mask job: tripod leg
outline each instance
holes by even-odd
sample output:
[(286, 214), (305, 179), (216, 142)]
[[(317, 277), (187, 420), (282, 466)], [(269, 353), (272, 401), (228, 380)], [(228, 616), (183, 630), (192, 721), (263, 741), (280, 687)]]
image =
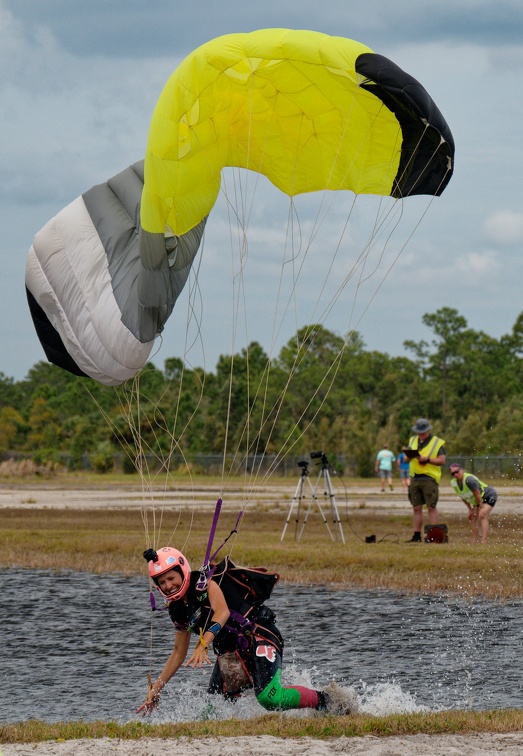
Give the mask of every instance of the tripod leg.
[(331, 480), (330, 475), (328, 469), (325, 472), (325, 480), (328, 494), (330, 499), (331, 513), (334, 522), (338, 524), (340, 534), (341, 538), (343, 544), (345, 544), (345, 540), (341, 521)]
[[(283, 530), (281, 535), (280, 542), (283, 541), (286, 531), (288, 525), (290, 521), (295, 504), (297, 503), (297, 509), (296, 530), (298, 526), (299, 516), (300, 503), (303, 496), (303, 477), (300, 477), (288, 514)], [(295, 541), (296, 539), (296, 533), (295, 535)]]
[(307, 478), (311, 494), (308, 507), (298, 536), (297, 541), (299, 542), (303, 533), (306, 524), (315, 498), (315, 492), (313, 488), (309, 478)]
[[(336, 541), (329, 527), (329, 525), (317, 496), (317, 492), (319, 485), (321, 479), (322, 473), (320, 472), (316, 486), (313, 490), (311, 484), (312, 493), (312, 497), (307, 514), (307, 517), (310, 511), (313, 502), (316, 502), (320, 515), (325, 525), (330, 536), (332, 541)], [(302, 528), (302, 533), (307, 518), (305, 519)]]

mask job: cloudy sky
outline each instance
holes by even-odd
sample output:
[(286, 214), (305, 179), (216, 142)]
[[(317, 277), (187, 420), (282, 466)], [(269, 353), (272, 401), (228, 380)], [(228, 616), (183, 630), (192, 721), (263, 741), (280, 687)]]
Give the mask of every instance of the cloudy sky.
[[(523, 146), (521, 92), (523, 69), (523, 3), (519, 0), (443, 0), (434, 5), (413, 0), (368, 0), (364, 4), (346, 0), (264, 0), (263, 4), (234, 0), (197, 0), (194, 4), (171, 0), (0, 0), (0, 174), (0, 263), (1, 373), (21, 380), (33, 364), (44, 358), (29, 315), (24, 292), (25, 259), (34, 234), (58, 211), (92, 185), (101, 182), (143, 156), (151, 113), (163, 85), (181, 59), (197, 46), (218, 35), (267, 27), (306, 28), (356, 39), (393, 60), (424, 84), (444, 115), (457, 141), (455, 175), (442, 197), (423, 205), (415, 201), (407, 212), (407, 237), (422, 214), (423, 221), (389, 272), (393, 251), (370, 289), (358, 300), (359, 315), (349, 324), (356, 325), (368, 348), (401, 355), (403, 340), (431, 337), (421, 322), (422, 315), (444, 306), (457, 308), (473, 328), (498, 336), (509, 332), (523, 306), (523, 191)], [(218, 209), (207, 238), (201, 265), (199, 317), (207, 367), (213, 367), (219, 354), (232, 351), (225, 287), (220, 282), (221, 241), (227, 236), (225, 211)], [(255, 216), (258, 243), (270, 247), (284, 231), (272, 210), (279, 204), (262, 189)], [(166, 356), (182, 356), (184, 345), (179, 322), (168, 325), (155, 362), (161, 367)], [(257, 339), (268, 352), (274, 338), (263, 308), (256, 314), (248, 337)], [(348, 326), (347, 310), (326, 321), (326, 325), (343, 336)], [(271, 262), (262, 256), (255, 263), (258, 279), (267, 284)], [(272, 306), (265, 292), (263, 298), (267, 311)], [(290, 330), (280, 336), (284, 343), (292, 335)], [(307, 202), (301, 220), (307, 225)], [(355, 227), (354, 244), (362, 243)]]

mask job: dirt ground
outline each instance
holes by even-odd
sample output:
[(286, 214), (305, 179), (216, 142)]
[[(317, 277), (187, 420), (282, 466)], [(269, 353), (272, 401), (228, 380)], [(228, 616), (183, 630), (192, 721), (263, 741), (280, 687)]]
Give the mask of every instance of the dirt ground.
[(499, 734), (479, 733), (470, 735), (419, 735), (378, 738), (374, 736), (320, 740), (310, 738), (288, 739), (265, 736), (254, 737), (189, 739), (143, 739), (136, 741), (115, 739), (79, 740), (60, 742), (54, 741), (36, 744), (21, 744), (0, 746), (0, 754), (7, 756), (96, 756), (100, 754), (127, 756), (172, 756), (173, 752), (187, 756), (238, 756), (245, 753), (254, 756), (336, 756), (343, 754), (354, 756), (480, 756), (498, 754), (505, 756), (520, 756), (523, 752), (523, 733)]

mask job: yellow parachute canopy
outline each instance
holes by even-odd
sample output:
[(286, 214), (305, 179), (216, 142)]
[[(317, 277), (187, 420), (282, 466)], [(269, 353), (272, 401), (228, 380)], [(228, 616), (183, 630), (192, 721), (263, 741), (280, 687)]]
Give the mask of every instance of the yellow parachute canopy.
[[(359, 193), (399, 196), (401, 160), (405, 177), (410, 169), (416, 145), (405, 156), (405, 126), (412, 117), (426, 129), (426, 117), (415, 102), (410, 113), (410, 92), (417, 87), (442, 122), (446, 124), (421, 85), (388, 60), (375, 54), (366, 46), (352, 40), (311, 31), (269, 29), (248, 33), (226, 35), (204, 44), (187, 57), (169, 79), (157, 103), (151, 123), (145, 162), (145, 182), (141, 210), (142, 229), (150, 233), (164, 233), (166, 223), (175, 234), (186, 233), (211, 211), (219, 192), (221, 169), (226, 166), (242, 167), (264, 174), (276, 187), (290, 196), (311, 191), (347, 189)], [(389, 80), (384, 91), (379, 85), (385, 70)], [(417, 190), (411, 193), (440, 193), (443, 188), (436, 186), (434, 191)], [(403, 100), (398, 107), (393, 97), (401, 89)], [(445, 135), (453, 151), (452, 135)], [(358, 67), (359, 61), (365, 61), (368, 69)], [(450, 179), (451, 166), (445, 168)]]

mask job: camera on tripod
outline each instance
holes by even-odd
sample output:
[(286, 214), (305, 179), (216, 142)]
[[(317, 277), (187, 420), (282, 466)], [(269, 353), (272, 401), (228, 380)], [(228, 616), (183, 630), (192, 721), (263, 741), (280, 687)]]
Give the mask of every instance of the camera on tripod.
[[(320, 515), (333, 542), (336, 540), (335, 535), (330, 528), (318, 494), (321, 485), (323, 485), (323, 500), (325, 505), (329, 507), (333, 524), (337, 525), (341, 542), (345, 545), (345, 538), (329, 470), (328, 457), (323, 451), (314, 451), (309, 453), (312, 460), (320, 460), (321, 469), (318, 474), (318, 478), (315, 487), (311, 482), (309, 476), (309, 461), (301, 460), (296, 462), (297, 466), (302, 470), (280, 539), (282, 542), (294, 510), (297, 507), (296, 520), (295, 540), (300, 541), (304, 529), (313, 505), (317, 506)], [(307, 486), (310, 493), (308, 506), (300, 528), (299, 529), (300, 509), (303, 499), (307, 497), (304, 492)]]
[(321, 459), (321, 463), (324, 469), (328, 466), (328, 458), (326, 454), (324, 452), (320, 451), (314, 451), (316, 452), (311, 452), (310, 455), (311, 459)]

